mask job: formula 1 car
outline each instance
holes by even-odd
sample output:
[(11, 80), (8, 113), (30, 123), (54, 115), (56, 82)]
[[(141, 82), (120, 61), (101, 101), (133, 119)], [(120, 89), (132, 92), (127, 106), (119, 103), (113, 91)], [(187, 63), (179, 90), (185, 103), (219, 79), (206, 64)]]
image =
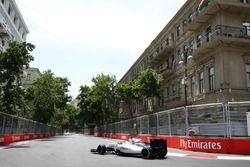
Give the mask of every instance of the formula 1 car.
[(93, 153), (97, 153), (101, 155), (105, 154), (106, 152), (111, 153), (118, 155), (122, 155), (133, 156), (141, 157), (144, 159), (149, 159), (158, 158), (163, 159), (166, 155), (168, 151), (167, 150), (167, 143), (165, 139), (152, 139), (150, 140), (150, 144), (146, 144), (143, 140), (135, 138), (131, 138), (127, 141), (120, 141), (116, 143), (108, 145), (107, 146), (102, 144), (98, 145), (99, 146), (95, 149), (93, 149), (89, 150)]

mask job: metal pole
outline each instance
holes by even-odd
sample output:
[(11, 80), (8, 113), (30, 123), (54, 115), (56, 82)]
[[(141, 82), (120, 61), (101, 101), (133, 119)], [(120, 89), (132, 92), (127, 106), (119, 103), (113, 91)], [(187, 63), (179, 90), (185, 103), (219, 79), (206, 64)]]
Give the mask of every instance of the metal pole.
[(156, 132), (157, 134), (155, 135), (160, 135), (160, 131), (159, 127), (160, 129), (159, 124), (159, 116), (157, 112), (156, 114), (157, 124), (156, 128), (157, 126), (157, 131)]
[(187, 101), (187, 61), (188, 57), (187, 59), (188, 53), (186, 49), (184, 52), (184, 69), (185, 67), (184, 72), (184, 98), (185, 104), (184, 104), (185, 120), (186, 132), (186, 136), (189, 136), (188, 131), (189, 126), (188, 123), (188, 115), (187, 104), (188, 106)]
[(185, 67), (184, 71), (185, 69), (184, 74), (184, 89), (185, 103), (185, 108), (187, 105), (187, 51), (185, 51), (184, 56), (184, 69)]
[(172, 135), (171, 122), (171, 117), (170, 119), (171, 115), (170, 113), (166, 113), (168, 114), (168, 121), (169, 131), (169, 135)]

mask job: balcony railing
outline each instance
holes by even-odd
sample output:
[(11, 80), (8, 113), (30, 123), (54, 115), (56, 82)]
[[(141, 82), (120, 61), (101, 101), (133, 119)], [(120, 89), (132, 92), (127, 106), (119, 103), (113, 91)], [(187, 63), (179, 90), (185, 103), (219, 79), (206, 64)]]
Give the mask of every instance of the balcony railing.
[(9, 36), (11, 35), (11, 31), (10, 28), (7, 23), (5, 19), (3, 19), (5, 18), (0, 15), (0, 33), (5, 34)]
[(197, 5), (199, 4), (196, 4), (194, 9), (193, 10), (194, 12), (188, 15), (190, 16), (187, 19), (187, 30), (192, 31), (199, 31), (200, 27), (206, 23), (207, 23), (210, 18), (214, 17), (215, 14), (220, 10), (225, 10), (229, 12), (238, 13), (243, 13), (250, 14), (250, 2), (242, 1), (242, 2), (239, 0), (238, 1), (234, 0), (210, 0), (210, 3), (204, 8), (201, 11), (197, 10)]
[(165, 42), (167, 41), (163, 42), (160, 46), (156, 47), (157, 48), (153, 50), (153, 52), (150, 57), (150, 61), (151, 63), (155, 63), (159, 62), (163, 59), (164, 59), (166, 55), (172, 51), (173, 51), (174, 48), (173, 43), (174, 42)]
[(242, 38), (250, 38), (250, 29), (242, 28), (228, 26), (218, 25), (215, 28), (215, 33), (213, 34), (227, 37)]
[(197, 45), (192, 46), (195, 52), (193, 53), (206, 52), (208, 48), (209, 49), (212, 49), (216, 47), (216, 45), (217, 47), (219, 42), (223, 42), (230, 41), (232, 45), (235, 44), (246, 44), (246, 43), (250, 44), (250, 29), (234, 27), (221, 25), (217, 25), (209, 32), (208, 32), (200, 38), (196, 38), (196, 42), (194, 43)]
[(188, 22), (186, 29), (189, 31), (195, 31), (199, 29), (200, 27), (201, 26), (209, 20), (217, 11), (218, 10), (216, 6), (214, 1), (217, 1), (215, 0), (210, 0), (206, 7), (204, 7), (201, 11), (197, 9), (198, 5), (198, 4), (195, 5), (194, 12), (188, 15), (190, 16), (187, 19), (187, 24)]

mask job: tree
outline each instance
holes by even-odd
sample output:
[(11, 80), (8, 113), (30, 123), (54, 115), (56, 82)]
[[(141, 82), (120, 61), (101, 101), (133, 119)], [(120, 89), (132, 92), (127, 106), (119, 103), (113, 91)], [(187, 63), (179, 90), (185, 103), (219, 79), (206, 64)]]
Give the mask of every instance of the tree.
[(32, 52), (35, 47), (35, 46), (29, 43), (24, 42), (10, 41), (7, 49), (3, 51), (0, 51), (0, 86), (1, 84), (0, 91), (0, 103), (1, 111), (11, 114), (21, 115), (25, 110), (24, 95), (24, 91), (21, 86), (21, 79), (24, 69), (28, 69), (30, 61), (33, 61), (33, 56), (29, 53)]
[(51, 124), (56, 127), (59, 127), (65, 130), (72, 129), (78, 129), (79, 127), (79, 122), (77, 121), (79, 113), (78, 109), (74, 106), (70, 104), (68, 104), (62, 109), (56, 108), (54, 115), (54, 117), (52, 119)]
[(162, 80), (162, 76), (159, 74), (154, 70), (150, 68), (149, 68), (145, 70), (144, 70), (139, 76), (137, 81), (136, 81), (139, 87), (140, 93), (143, 96), (147, 99), (148, 103), (148, 108), (151, 112), (153, 109), (152, 110), (153, 98), (156, 97), (160, 97), (160, 84)]
[(102, 74), (92, 79), (92, 80), (94, 84), (92, 87), (85, 86), (81, 86), (80, 91), (80, 93), (77, 98), (79, 100), (79, 104), (78, 105), (80, 109), (80, 113), (79, 118), (80, 116), (81, 121), (80, 121), (83, 126), (84, 124), (91, 125), (102, 125), (106, 123), (111, 122), (117, 119), (117, 111), (116, 109), (117, 107), (114, 95), (114, 88), (116, 84), (116, 80), (114, 76), (106, 75)]
[(98, 77), (93, 78), (92, 81), (94, 84), (94, 85), (92, 88), (94, 98), (96, 102), (101, 103), (101, 109), (98, 114), (98, 115), (102, 117), (97, 118), (103, 122), (100, 123), (104, 124), (110, 122), (111, 122), (117, 119), (116, 104), (115, 100), (114, 89), (116, 84), (116, 80), (115, 76), (111, 75), (107, 75), (101, 74), (99, 75), (96, 76)]
[(29, 87), (27, 91), (30, 93), (30, 99), (32, 99), (32, 108), (34, 108), (34, 115), (33, 117), (36, 121), (44, 123), (52, 123), (56, 122), (54, 118), (59, 118), (61, 114), (62, 115), (65, 116), (65, 112), (64, 111), (67, 104), (71, 99), (71, 97), (67, 94), (70, 83), (67, 78), (65, 78), (55, 77), (53, 73), (49, 70), (43, 73), (39, 78), (37, 78), (30, 88)]
[(127, 83), (121, 82), (120, 83), (119, 82), (115, 88), (115, 98), (120, 102), (124, 102), (128, 108), (130, 117), (134, 116), (133, 115), (132, 107), (133, 103), (133, 101), (137, 100), (139, 96), (139, 92), (137, 82), (131, 82)]
[(65, 111), (68, 118), (68, 123), (69, 127), (67, 128), (71, 129), (75, 129), (76, 130), (80, 128), (79, 120), (78, 119), (79, 113), (79, 109), (73, 105), (71, 104), (67, 104), (66, 109), (66, 111)]
[(92, 103), (90, 99), (91, 89), (91, 88), (86, 85), (80, 87), (80, 93), (77, 97), (78, 101), (78, 106), (80, 110), (79, 117), (80, 125), (83, 126), (86, 124), (93, 123), (94, 121), (94, 116), (95, 114), (93, 110), (91, 109), (90, 108), (91, 103)]

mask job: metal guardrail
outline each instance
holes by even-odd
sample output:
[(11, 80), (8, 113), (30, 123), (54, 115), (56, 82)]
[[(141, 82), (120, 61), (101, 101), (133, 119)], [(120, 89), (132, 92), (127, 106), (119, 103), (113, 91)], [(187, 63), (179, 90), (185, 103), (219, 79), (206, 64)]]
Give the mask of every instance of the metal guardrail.
[(22, 134), (37, 134), (56, 133), (61, 133), (62, 131), (61, 129), (50, 126), (40, 123), (34, 121), (19, 117), (7, 114), (0, 112), (0, 135)]
[[(182, 136), (217, 137), (229, 138), (234, 137), (249, 137), (248, 130), (248, 123), (250, 126), (250, 120), (247, 120), (247, 113), (250, 112), (250, 102), (231, 102), (227, 104), (218, 103), (203, 105), (187, 106), (187, 112), (185, 112), (184, 108), (178, 108), (164, 111), (131, 119), (109, 124), (96, 128), (92, 130), (96, 133), (103, 134), (143, 134), (156, 136), (159, 135)], [(87, 127), (84, 131), (91, 131)]]

